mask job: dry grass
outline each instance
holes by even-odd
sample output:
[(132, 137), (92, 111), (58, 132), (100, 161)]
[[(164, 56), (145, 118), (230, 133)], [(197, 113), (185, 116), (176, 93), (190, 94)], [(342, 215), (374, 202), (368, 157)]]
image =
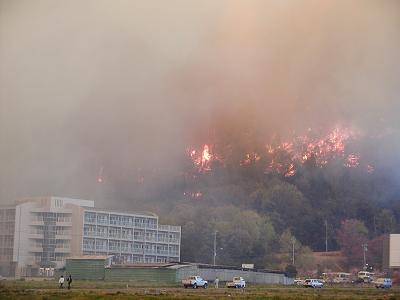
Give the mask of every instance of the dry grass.
[(212, 288), (206, 289), (186, 289), (179, 287), (126, 287), (125, 283), (94, 282), (76, 281), (72, 290), (62, 289), (58, 289), (55, 281), (9, 281), (1, 283), (0, 290), (0, 299), (52, 300), (65, 299), (111, 299), (115, 300), (142, 299), (257, 299), (284, 300), (306, 300), (310, 299), (321, 300), (356, 300), (361, 299), (372, 300), (389, 300), (400, 299), (400, 288), (394, 288), (390, 290), (377, 290), (372, 287), (327, 287), (319, 290), (307, 289), (301, 287), (263, 286), (256, 286), (250, 287), (245, 290), (229, 290), (225, 288), (216, 289)]

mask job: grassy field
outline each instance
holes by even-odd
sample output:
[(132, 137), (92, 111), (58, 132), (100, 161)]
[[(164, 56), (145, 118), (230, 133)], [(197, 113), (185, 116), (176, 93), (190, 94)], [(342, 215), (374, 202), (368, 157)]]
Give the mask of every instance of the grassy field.
[(119, 299), (123, 300), (134, 299), (245, 299), (273, 299), (277, 300), (292, 299), (298, 299), (302, 300), (311, 299), (321, 300), (336, 299), (344, 300), (347, 299), (362, 299), (385, 300), (400, 299), (400, 288), (393, 288), (389, 290), (378, 290), (372, 287), (326, 287), (316, 290), (293, 286), (288, 287), (278, 286), (253, 286), (243, 290), (227, 289), (225, 288), (215, 289), (211, 287), (207, 289), (185, 289), (179, 286), (173, 287), (159, 287), (151, 286), (143, 287), (128, 285), (124, 283), (96, 282), (74, 281), (72, 290), (62, 289), (58, 289), (56, 281), (4, 281), (0, 283), (0, 299), (30, 299), (35, 300), (44, 299), (48, 300), (67, 299)]

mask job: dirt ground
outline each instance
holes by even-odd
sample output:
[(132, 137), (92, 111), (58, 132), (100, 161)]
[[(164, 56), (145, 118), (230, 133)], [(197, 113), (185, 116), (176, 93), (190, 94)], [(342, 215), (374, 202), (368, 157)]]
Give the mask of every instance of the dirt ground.
[(158, 287), (154, 286), (144, 287), (134, 286), (124, 283), (87, 282), (81, 281), (75, 282), (71, 290), (58, 288), (56, 282), (50, 281), (46, 282), (28, 281), (8, 281), (0, 283), (0, 299), (30, 299), (34, 300), (39, 299), (47, 300), (68, 299), (130, 299), (272, 299), (277, 300), (292, 299), (298, 299), (302, 300), (311, 299), (325, 300), (332, 299), (348, 300), (353, 299), (389, 300), (400, 299), (400, 288), (396, 287), (389, 290), (378, 290), (371, 286), (341, 287), (326, 287), (316, 290), (293, 286), (255, 286), (249, 287), (244, 290), (222, 288), (216, 289), (212, 287), (205, 289), (185, 289), (179, 286), (173, 287)]

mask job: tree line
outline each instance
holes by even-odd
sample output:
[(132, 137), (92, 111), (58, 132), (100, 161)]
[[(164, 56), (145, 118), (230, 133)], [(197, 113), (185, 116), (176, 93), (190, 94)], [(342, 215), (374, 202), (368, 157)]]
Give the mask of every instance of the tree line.
[[(397, 232), (400, 219), (400, 204), (397, 200), (399, 189), (392, 175), (385, 170), (378, 170), (371, 174), (359, 169), (346, 168), (341, 163), (333, 161), (322, 168), (309, 164), (298, 167), (296, 175), (288, 178), (276, 173), (265, 174), (263, 166), (255, 162), (246, 166), (228, 165), (221, 166), (217, 164), (212, 167), (211, 171), (199, 173), (188, 165), (181, 176), (174, 178), (169, 186), (161, 192), (158, 199), (146, 200), (146, 205), (152, 208), (156, 207), (163, 221), (182, 226), (181, 261), (212, 263), (215, 233), (217, 249), (216, 264), (239, 265), (243, 263), (253, 263), (259, 268), (281, 269), (292, 263), (292, 253), (294, 248), (296, 255), (295, 266), (300, 269), (316, 268), (311, 255), (313, 251), (337, 250), (341, 250), (346, 259), (348, 267), (356, 266), (361, 267), (363, 263), (363, 253), (362, 244), (369, 244), (367, 256), (369, 262), (380, 270), (382, 259), (382, 235)], [(193, 192), (201, 191), (201, 196), (194, 197)]]

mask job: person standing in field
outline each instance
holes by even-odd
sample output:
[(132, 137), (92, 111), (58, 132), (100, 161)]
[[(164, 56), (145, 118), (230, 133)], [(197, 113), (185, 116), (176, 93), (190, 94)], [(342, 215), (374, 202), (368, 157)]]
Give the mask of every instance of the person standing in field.
[(63, 288), (63, 285), (65, 280), (62, 274), (59, 279), (59, 288)]
[(68, 289), (70, 289), (72, 281), (72, 277), (71, 274), (67, 277)]
[(216, 277), (215, 282), (215, 288), (218, 288), (219, 286), (219, 279), (220, 278)]

